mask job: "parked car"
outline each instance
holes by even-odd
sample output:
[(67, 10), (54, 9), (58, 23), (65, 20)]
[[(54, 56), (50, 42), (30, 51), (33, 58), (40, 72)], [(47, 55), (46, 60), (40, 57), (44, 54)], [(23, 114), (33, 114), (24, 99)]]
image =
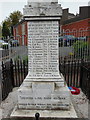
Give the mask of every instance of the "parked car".
[(19, 45), (19, 44), (18, 40), (11, 40), (10, 43), (12, 47), (20, 46)]
[(9, 44), (6, 42), (2, 40), (0, 40), (0, 48), (7, 49), (8, 49), (10, 44)]
[(59, 47), (62, 47), (63, 45), (63, 36), (60, 36), (59, 39)]
[(87, 41), (87, 37), (85, 36), (81, 37), (77, 37), (76, 40), (85, 41)]
[(63, 35), (65, 36), (60, 36), (59, 39), (59, 46), (71, 46), (75, 40), (75, 36), (71, 35)]

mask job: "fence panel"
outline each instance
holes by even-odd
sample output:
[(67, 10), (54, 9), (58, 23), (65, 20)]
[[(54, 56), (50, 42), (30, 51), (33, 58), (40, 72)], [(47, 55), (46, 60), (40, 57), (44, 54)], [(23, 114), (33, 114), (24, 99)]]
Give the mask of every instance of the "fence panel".
[(14, 78), (14, 87), (19, 87), (22, 83), (28, 73), (28, 63), (25, 61), (17, 60), (19, 61), (15, 61), (13, 64), (13, 68)]
[(68, 86), (80, 87), (82, 90), (86, 95), (89, 99), (90, 101), (90, 61), (76, 60), (70, 60), (72, 61), (65, 59), (64, 60), (62, 64), (60, 61), (60, 72), (64, 75), (65, 79), (66, 82)]
[(90, 34), (83, 34), (86, 33), (90, 32), (89, 30), (84, 30), (78, 31), (68, 30), (70, 29), (66, 30), (60, 33), (59, 40), (59, 56), (61, 61), (63, 57), (63, 59), (66, 57), (71, 60), (72, 59), (82, 59), (87, 60), (85, 59), (90, 59), (90, 40), (88, 35)]
[(5, 63), (2, 62), (2, 100), (3, 100), (8, 96), (9, 92), (11, 92), (13, 87), (12, 80), (12, 74), (11, 76), (12, 73), (11, 72), (10, 61)]
[(89, 99), (90, 101), (90, 65), (89, 63), (89, 68), (85, 66), (82, 66), (81, 69), (81, 88), (82, 90), (86, 95)]
[[(68, 86), (81, 87), (83, 91), (86, 95), (90, 97), (90, 62), (86, 61), (84, 62), (81, 60), (74, 59), (70, 60), (64, 59), (64, 61), (62, 62), (60, 62), (60, 66), (59, 67), (60, 71), (64, 76)], [(2, 63), (2, 97), (4, 100), (7, 96), (9, 92), (11, 92), (13, 87), (19, 87), (22, 83), (28, 73), (28, 62), (19, 60), (14, 62), (14, 61), (11, 60), (7, 63)], [(89, 66), (88, 67), (88, 68), (85, 67)]]
[(68, 86), (80, 87), (80, 72), (81, 64), (81, 60), (72, 60), (74, 59), (70, 60), (64, 59), (65, 60), (61, 63), (60, 61), (60, 72), (64, 75), (66, 83), (68, 84)]
[(15, 87), (19, 87), (22, 83), (28, 73), (28, 63), (24, 61), (19, 60), (14, 62), (13, 60), (12, 62), (12, 58), (10, 61), (4, 63), (3, 61), (2, 64), (2, 100), (4, 100), (12, 90), (14, 86)]

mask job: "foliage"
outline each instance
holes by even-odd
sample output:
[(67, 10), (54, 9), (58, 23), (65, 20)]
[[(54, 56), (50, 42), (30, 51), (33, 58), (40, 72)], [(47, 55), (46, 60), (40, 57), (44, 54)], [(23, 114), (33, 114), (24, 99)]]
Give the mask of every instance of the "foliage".
[(28, 62), (28, 56), (24, 56), (22, 59), (23, 61)]
[(5, 44), (6, 45), (1, 45), (1, 48), (6, 49), (10, 48), (9, 47), (9, 46)]
[(0, 38), (2, 38), (2, 28), (0, 24)]
[(15, 61), (17, 61), (21, 59), (19, 55), (15, 57), (14, 60)]
[(77, 41), (73, 44), (74, 52), (77, 58), (89, 57), (88, 56), (88, 55), (90, 48), (89, 50), (90, 44), (86, 41)]
[(7, 36), (13, 35), (13, 26), (17, 24), (21, 18), (22, 17), (22, 13), (19, 11), (14, 11), (14, 12), (10, 14), (10, 16), (3, 21), (2, 30), (2, 35), (5, 39), (5, 36), (7, 39)]
[(15, 57), (14, 61), (22, 60), (23, 61), (27, 63), (28, 61), (28, 56), (23, 56), (22, 59), (19, 55)]
[(2, 31), (2, 36), (7, 39), (8, 36), (10, 36), (10, 31), (6, 21), (3, 22)]
[(14, 11), (14, 12), (10, 14), (9, 18), (12, 26), (17, 24), (21, 18), (22, 17), (22, 13), (19, 11)]
[(72, 56), (75, 54), (71, 52), (70, 51), (69, 55)]

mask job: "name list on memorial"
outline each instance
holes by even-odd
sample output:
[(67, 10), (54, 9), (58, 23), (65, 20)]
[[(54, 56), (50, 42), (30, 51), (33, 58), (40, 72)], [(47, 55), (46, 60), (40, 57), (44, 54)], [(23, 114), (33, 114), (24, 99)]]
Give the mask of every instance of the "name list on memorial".
[(32, 21), (28, 22), (28, 43), (29, 65), (30, 77), (36, 78), (40, 77), (41, 78), (48, 78), (59, 77), (58, 56), (58, 30), (59, 32), (58, 25), (59, 27), (58, 21)]

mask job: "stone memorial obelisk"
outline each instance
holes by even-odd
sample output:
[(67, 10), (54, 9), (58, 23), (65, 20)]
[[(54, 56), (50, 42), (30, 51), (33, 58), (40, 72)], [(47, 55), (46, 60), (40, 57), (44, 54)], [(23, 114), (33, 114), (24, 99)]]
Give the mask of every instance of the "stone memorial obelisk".
[(23, 110), (61, 110), (65, 109), (69, 110), (70, 108), (71, 101), (70, 100), (70, 94), (68, 88), (64, 82), (64, 77), (60, 74), (59, 69), (59, 49), (58, 42), (60, 21), (62, 14), (62, 9), (57, 0), (52, 0), (48, 2), (32, 2), (29, 0), (28, 1), (28, 6), (27, 4), (23, 10), (24, 12), (24, 19), (29, 22), (27, 23), (28, 29), (28, 61), (29, 59), (28, 65), (29, 69), (28, 70), (28, 74), (24, 81), (18, 90), (18, 109)]

